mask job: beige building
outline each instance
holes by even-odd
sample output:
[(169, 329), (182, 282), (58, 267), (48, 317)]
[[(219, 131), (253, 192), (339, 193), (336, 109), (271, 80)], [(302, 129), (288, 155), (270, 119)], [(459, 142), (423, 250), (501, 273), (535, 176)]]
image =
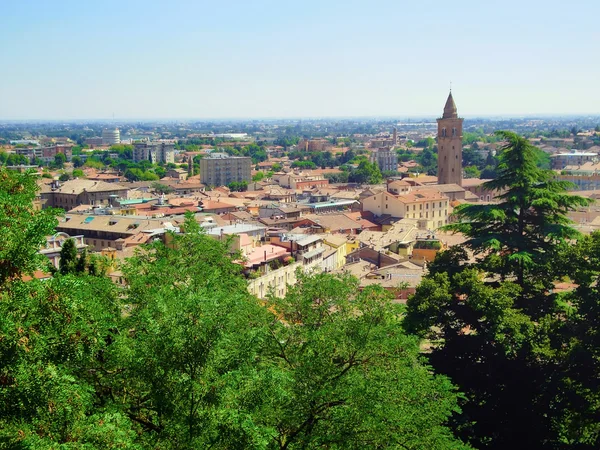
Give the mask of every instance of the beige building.
[(225, 186), (233, 182), (251, 181), (251, 165), (252, 161), (250, 157), (238, 157), (230, 156), (224, 153), (212, 153), (207, 157), (200, 159), (200, 179), (203, 184), (210, 186)]
[(444, 110), (442, 118), (437, 119), (438, 125), (438, 184), (455, 184), (462, 187), (462, 125), (464, 119), (458, 117), (456, 106), (450, 91)]
[(108, 205), (121, 198), (127, 198), (127, 188), (116, 183), (109, 183), (101, 181), (95, 181), (83, 179), (75, 179), (61, 183), (56, 181), (49, 185), (43, 185), (41, 193), (41, 200), (44, 208), (51, 207), (62, 208), (68, 211), (79, 205)]
[(432, 230), (447, 224), (449, 207), (449, 198), (435, 189), (420, 189), (396, 195), (388, 192), (381, 192), (366, 198), (362, 201), (363, 211), (368, 211), (378, 216), (388, 214), (394, 217), (401, 218), (414, 219), (418, 220), (419, 228)]

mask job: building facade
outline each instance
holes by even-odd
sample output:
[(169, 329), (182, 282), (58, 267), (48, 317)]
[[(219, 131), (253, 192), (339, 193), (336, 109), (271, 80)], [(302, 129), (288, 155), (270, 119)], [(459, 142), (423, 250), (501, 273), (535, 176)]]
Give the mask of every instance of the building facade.
[(213, 153), (208, 157), (200, 159), (200, 179), (203, 184), (211, 186), (225, 186), (233, 182), (251, 181), (251, 165), (252, 161), (250, 157), (236, 157), (230, 156), (224, 153)]
[(138, 142), (134, 144), (133, 155), (133, 160), (135, 163), (145, 160), (151, 161), (153, 164), (160, 163), (166, 164), (175, 162), (175, 153), (174, 144), (159, 142)]
[(388, 171), (392, 171), (396, 172), (398, 169), (398, 159), (396, 151), (388, 147), (375, 149), (371, 154), (371, 161), (377, 164), (381, 172)]
[(462, 127), (464, 119), (458, 117), (456, 106), (450, 91), (444, 110), (442, 118), (437, 119), (438, 127), (438, 184), (456, 184), (462, 187)]

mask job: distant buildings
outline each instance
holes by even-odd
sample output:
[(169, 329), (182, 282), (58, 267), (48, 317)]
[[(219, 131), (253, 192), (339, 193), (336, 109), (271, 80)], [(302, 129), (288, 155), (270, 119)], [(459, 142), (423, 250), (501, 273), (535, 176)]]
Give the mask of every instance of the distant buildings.
[(251, 182), (251, 165), (252, 161), (250, 157), (238, 157), (230, 156), (224, 153), (212, 153), (207, 157), (200, 159), (200, 179), (203, 184), (211, 186), (225, 186), (233, 182)]
[(330, 151), (333, 146), (328, 140), (324, 139), (303, 139), (298, 142), (297, 147), (299, 151), (313, 152), (326, 151)]
[(137, 142), (132, 145), (134, 145), (133, 154), (133, 160), (135, 163), (146, 160), (155, 163), (162, 163), (166, 164), (175, 162), (175, 155), (174, 144), (162, 142)]
[(438, 125), (438, 184), (456, 184), (462, 187), (462, 129), (463, 119), (458, 117), (456, 106), (450, 91), (444, 110), (442, 118), (437, 119)]
[(116, 129), (104, 129), (102, 133), (102, 144), (105, 145), (113, 145), (118, 144), (121, 142), (120, 137), (120, 132), (118, 128), (114, 128)]
[(394, 171), (394, 172), (398, 170), (398, 159), (396, 151), (392, 148), (388, 147), (380, 148), (374, 150), (371, 154), (371, 161), (377, 164), (381, 172), (388, 171)]
[(55, 157), (59, 152), (65, 155), (67, 161), (71, 161), (72, 157), (72, 145), (64, 145), (58, 144), (52, 146), (29, 148), (16, 148), (14, 153), (27, 157), (31, 162), (35, 159), (41, 159), (45, 163), (49, 163), (54, 161)]
[(592, 152), (585, 152), (573, 151), (571, 152), (558, 153), (550, 156), (552, 163), (552, 169), (561, 170), (568, 166), (581, 166), (591, 161), (598, 162), (598, 153)]

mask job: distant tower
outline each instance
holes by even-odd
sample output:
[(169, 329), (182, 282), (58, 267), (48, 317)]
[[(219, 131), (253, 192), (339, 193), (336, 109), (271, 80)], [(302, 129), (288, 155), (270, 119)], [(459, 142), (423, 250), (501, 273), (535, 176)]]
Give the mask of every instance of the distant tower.
[(458, 117), (456, 106), (450, 91), (444, 110), (442, 118), (437, 119), (438, 125), (438, 184), (456, 184), (462, 187), (462, 125), (464, 119)]
[(395, 126), (393, 129), (393, 145), (397, 145), (398, 144), (397, 135), (397, 129)]

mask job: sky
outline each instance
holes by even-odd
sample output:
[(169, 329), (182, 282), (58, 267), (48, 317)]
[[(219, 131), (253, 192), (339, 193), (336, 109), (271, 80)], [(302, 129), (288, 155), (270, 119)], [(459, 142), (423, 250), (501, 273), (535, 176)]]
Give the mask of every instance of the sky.
[(600, 1), (510, 0), (497, 1), (307, 0), (219, 0), (113, 0), (93, 1), (71, 0), (0, 0), (0, 120), (76, 119), (118, 119), (333, 117), (408, 117), (441, 115), (450, 85), (461, 116), (600, 114)]

